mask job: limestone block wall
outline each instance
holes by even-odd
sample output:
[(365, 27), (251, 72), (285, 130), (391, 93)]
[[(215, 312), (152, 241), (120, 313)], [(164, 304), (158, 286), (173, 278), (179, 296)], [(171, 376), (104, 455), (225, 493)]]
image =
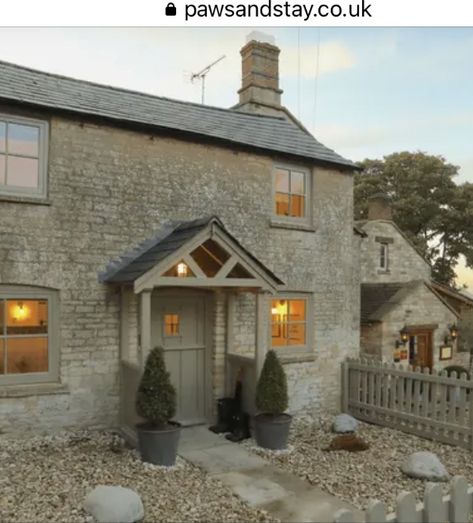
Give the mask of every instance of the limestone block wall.
[[(391, 221), (379, 220), (371, 220), (363, 223), (363, 229), (367, 236), (361, 243), (360, 258), (361, 283), (379, 283), (400, 282), (423, 279), (430, 280), (431, 272), (429, 265), (406, 239)], [(388, 271), (379, 269), (380, 247), (380, 239), (388, 240)]]
[(393, 362), (393, 352), (396, 340), (399, 339), (399, 332), (404, 326), (425, 325), (434, 323), (439, 325), (433, 332), (433, 367), (439, 370), (453, 364), (466, 365), (465, 353), (458, 353), (455, 342), (453, 360), (439, 361), (440, 348), (444, 343), (444, 338), (448, 331), (448, 326), (457, 320), (456, 316), (432, 291), (422, 284), (418, 284), (416, 290), (408, 295), (400, 304), (383, 318), (382, 351), (383, 361)]
[[(359, 348), (359, 322), (354, 308), (359, 301), (359, 289), (354, 279), (352, 174), (292, 160), (291, 164), (311, 169), (313, 179), (312, 212), (315, 221), (311, 230), (292, 230), (272, 224), (272, 169), (274, 162), (287, 159), (178, 138), (166, 137), (147, 131), (114, 127), (83, 118), (59, 117), (0, 105), (0, 111), (47, 119), (50, 127), (48, 176), (49, 199), (39, 204), (0, 200), (0, 284), (44, 286), (59, 291), (59, 381), (52, 385), (20, 388), (0, 386), (0, 430), (5, 432), (48, 431), (69, 427), (111, 427), (117, 424), (118, 396), (120, 297), (118, 290), (98, 282), (98, 275), (108, 263), (150, 237), (169, 220), (189, 220), (212, 214), (217, 215), (242, 244), (285, 282), (284, 290), (307, 293), (313, 297), (313, 317), (309, 318), (314, 334), (308, 362), (288, 363), (293, 410), (303, 411), (327, 409), (339, 404), (339, 362), (347, 355), (357, 355)], [(214, 344), (222, 347), (223, 328), (218, 311)], [(236, 334), (242, 347), (248, 349), (251, 335), (243, 328)], [(137, 349), (137, 327), (136, 323), (130, 331), (130, 344)], [(239, 312), (248, 322), (250, 308)], [(217, 381), (216, 394), (220, 393), (221, 381)], [(221, 361), (214, 361), (221, 370)]]

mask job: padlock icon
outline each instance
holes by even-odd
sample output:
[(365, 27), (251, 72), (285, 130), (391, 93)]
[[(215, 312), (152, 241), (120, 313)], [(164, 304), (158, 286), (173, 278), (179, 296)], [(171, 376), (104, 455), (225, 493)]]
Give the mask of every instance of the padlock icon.
[(165, 10), (165, 15), (168, 16), (176, 16), (176, 8), (173, 2), (169, 2), (166, 7)]

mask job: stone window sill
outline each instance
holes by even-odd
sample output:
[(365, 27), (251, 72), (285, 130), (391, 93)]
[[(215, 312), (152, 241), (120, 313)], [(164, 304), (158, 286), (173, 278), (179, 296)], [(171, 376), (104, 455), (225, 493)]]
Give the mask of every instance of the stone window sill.
[(40, 197), (22, 196), (14, 195), (0, 194), (0, 202), (4, 202), (24, 204), (31, 204), (47, 206), (51, 206), (51, 202), (48, 198)]
[(289, 222), (281, 222), (276, 220), (271, 220), (270, 225), (272, 228), (276, 228), (292, 230), (297, 230), (307, 232), (314, 232), (316, 231), (315, 227), (312, 226), (307, 224), (301, 224)]
[(385, 275), (389, 275), (391, 271), (389, 270), (382, 270), (380, 269), (376, 272), (380, 275), (385, 274)]
[(16, 398), (46, 395), (69, 394), (69, 389), (67, 385), (59, 383), (41, 383), (39, 384), (34, 384), (10, 385), (0, 386), (0, 398)]
[(280, 360), (283, 364), (297, 363), (310, 362), (315, 361), (316, 357), (315, 354), (307, 352), (308, 353), (299, 353), (295, 354), (285, 353), (277, 353)]

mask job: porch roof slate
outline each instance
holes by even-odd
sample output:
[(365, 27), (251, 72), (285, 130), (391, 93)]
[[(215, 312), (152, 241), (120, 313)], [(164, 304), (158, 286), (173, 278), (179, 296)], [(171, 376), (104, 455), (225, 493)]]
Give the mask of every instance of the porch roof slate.
[(381, 307), (393, 299), (398, 292), (409, 285), (405, 283), (363, 283), (361, 286), (361, 323), (366, 323), (373, 320), (373, 316), (378, 312)]
[(111, 120), (139, 124), (157, 129), (180, 132), (196, 136), (202, 136), (226, 142), (333, 164), (346, 169), (359, 170), (358, 166), (322, 144), (310, 134), (281, 117), (250, 114), (233, 110), (176, 100), (44, 72), (6, 62), (0, 60), (0, 101), (10, 101), (54, 110), (93, 116)]
[(99, 274), (99, 281), (109, 283), (132, 283), (167, 257), (173, 253), (206, 228), (215, 223), (279, 286), (285, 283), (263, 264), (232, 235), (228, 231), (217, 216), (209, 216), (191, 221), (178, 221), (170, 222), (162, 227), (153, 237), (143, 242), (134, 249), (117, 260), (110, 263), (103, 273)]

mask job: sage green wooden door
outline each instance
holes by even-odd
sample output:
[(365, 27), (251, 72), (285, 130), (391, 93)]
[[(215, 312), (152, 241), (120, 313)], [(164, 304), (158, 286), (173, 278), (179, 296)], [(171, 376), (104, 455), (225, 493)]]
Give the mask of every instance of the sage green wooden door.
[(166, 365), (177, 392), (177, 411), (175, 419), (185, 425), (199, 424), (206, 421), (206, 383), (205, 378), (206, 372), (205, 299), (201, 296), (192, 295), (175, 297), (153, 296), (152, 307), (152, 338), (153, 346), (160, 345), (164, 348)]

